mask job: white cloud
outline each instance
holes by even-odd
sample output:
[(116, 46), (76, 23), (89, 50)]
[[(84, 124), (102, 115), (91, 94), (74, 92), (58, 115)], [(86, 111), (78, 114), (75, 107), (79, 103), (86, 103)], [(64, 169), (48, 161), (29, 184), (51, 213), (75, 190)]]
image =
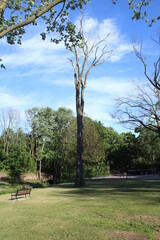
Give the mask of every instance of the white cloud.
[(28, 104), (32, 104), (32, 100), (30, 99), (33, 99), (31, 95), (29, 96), (20, 95), (16, 95), (16, 96), (10, 93), (4, 92), (0, 92), (0, 96), (1, 108), (15, 107), (16, 108), (25, 108), (23, 107), (30, 105)]
[(21, 67), (25, 66), (40, 67), (36, 72), (40, 71), (38, 70), (44, 71), (49, 68), (51, 68), (57, 71), (62, 71), (66, 70), (69, 65), (69, 61), (66, 59), (70, 57), (70, 53), (66, 51), (65, 50), (64, 46), (62, 44), (56, 45), (48, 40), (44, 41), (41, 40), (37, 34), (36, 36), (35, 36), (28, 40), (24, 40), (22, 45), (16, 47), (14, 52), (9, 54), (4, 54), (0, 56), (3, 60), (5, 65), (11, 68)]
[[(89, 39), (89, 43), (90, 47), (95, 43), (99, 42), (101, 40), (106, 38), (106, 42), (105, 40), (99, 47), (99, 54), (101, 54), (101, 50), (106, 44), (107, 46), (106, 50), (109, 51), (113, 51), (111, 55), (110, 61), (114, 62), (117, 61), (121, 60), (124, 55), (133, 51), (133, 47), (131, 43), (127, 40), (125, 35), (121, 33), (115, 20), (110, 18), (108, 19), (104, 19), (100, 24), (97, 19), (93, 18), (89, 18), (85, 17), (83, 21), (84, 30), (84, 34), (86, 37), (86, 39)], [(75, 24), (78, 25), (78, 19)]]
[[(42, 41), (39, 35), (36, 35), (31, 38), (27, 40), (24, 40), (22, 45), (15, 47), (13, 52), (9, 54), (4, 54), (0, 56), (4, 60), (4, 64), (8, 65), (11, 68), (19, 67), (29, 65), (33, 67), (37, 66), (44, 70), (50, 68), (52, 68), (58, 71), (62, 71), (67, 70), (70, 65), (66, 58), (70, 58), (72, 55), (71, 53), (65, 50), (63, 43), (57, 44), (51, 43), (49, 39)], [(132, 50), (132, 45), (126, 40), (124, 35), (120, 31), (118, 27), (116, 22), (112, 19), (106, 19), (100, 23), (97, 19), (93, 18), (84, 18), (84, 30), (89, 33), (90, 43), (96, 42), (100, 39), (102, 39), (108, 34), (110, 34), (105, 45), (107, 42), (107, 50), (113, 50), (113, 55), (112, 53), (111, 61), (118, 61), (126, 54)], [(3, 48), (5, 45), (3, 42)], [(102, 47), (104, 46), (102, 43)]]
[[(94, 32), (97, 28), (99, 24), (97, 19), (95, 18), (89, 18), (85, 17), (83, 20), (83, 30), (85, 34), (93, 34)], [(79, 19), (77, 21), (76, 19), (75, 25), (78, 27), (76, 28), (80, 28), (80, 19)]]
[[(128, 79), (120, 78), (117, 81), (117, 78), (113, 77), (102, 77), (96, 78), (90, 77), (87, 82), (87, 87), (85, 91), (87, 94), (92, 92), (98, 94), (107, 94), (110, 98), (110, 96), (115, 97), (119, 95), (120, 96), (125, 95), (125, 94), (132, 86), (132, 81)], [(54, 78), (48, 79), (44, 78), (43, 81), (49, 84), (53, 85), (66, 87), (70, 87), (74, 89), (74, 79), (65, 78), (55, 79)]]
[(52, 79), (54, 78), (48, 79), (44, 78), (43, 81), (49, 84), (54, 85), (66, 87), (74, 87), (74, 80), (72, 79), (66, 79), (68, 78), (64, 79)]
[(130, 83), (129, 79), (125, 79), (119, 78), (117, 81), (117, 78), (111, 77), (102, 77), (100, 78), (95, 79), (90, 79), (87, 84), (87, 91), (92, 91), (106, 94), (114, 96), (125, 94), (125, 93), (131, 86), (131, 81)]

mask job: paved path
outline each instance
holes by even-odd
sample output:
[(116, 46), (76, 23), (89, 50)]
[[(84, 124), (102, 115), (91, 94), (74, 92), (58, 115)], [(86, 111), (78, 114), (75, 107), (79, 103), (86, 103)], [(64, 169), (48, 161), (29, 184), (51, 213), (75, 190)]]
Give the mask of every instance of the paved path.
[(133, 179), (137, 178), (146, 179), (160, 179), (160, 175), (159, 174), (151, 175), (153, 174), (149, 174), (147, 175), (130, 175), (126, 176), (122, 175), (115, 175), (105, 176), (97, 177), (89, 178), (85, 178), (86, 180), (93, 179), (93, 180), (100, 179)]

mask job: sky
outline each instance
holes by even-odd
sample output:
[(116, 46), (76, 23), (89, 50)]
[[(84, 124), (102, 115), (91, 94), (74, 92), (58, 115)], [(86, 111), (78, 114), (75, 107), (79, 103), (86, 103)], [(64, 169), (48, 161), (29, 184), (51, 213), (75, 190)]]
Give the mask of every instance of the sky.
[[(91, 42), (96, 41), (98, 37), (103, 38), (109, 33), (110, 35), (107, 44), (107, 50), (114, 50), (109, 60), (101, 65), (93, 68), (88, 77), (87, 85), (85, 91), (85, 106), (84, 111), (86, 116), (90, 117), (94, 120), (101, 121), (107, 127), (113, 127), (117, 132), (129, 131), (117, 123), (110, 115), (114, 111), (115, 99), (125, 95), (133, 91), (134, 87), (133, 82), (136, 81), (143, 82), (147, 81), (144, 76), (143, 66), (133, 52), (133, 42), (137, 42), (137, 47), (143, 40), (143, 53), (147, 60), (148, 71), (152, 75), (153, 64), (156, 60), (158, 55), (157, 46), (151, 38), (157, 39), (157, 30), (159, 29), (160, 21), (154, 24), (151, 28), (142, 20), (136, 21), (131, 19), (132, 15), (132, 11), (128, 8), (128, 0), (119, 1), (116, 5), (111, 4), (111, 0), (91, 0), (93, 1), (84, 8), (84, 31), (90, 35)], [(0, 69), (0, 109), (15, 108), (21, 112), (23, 118), (25, 110), (35, 107), (50, 107), (56, 110), (60, 107), (64, 107), (72, 109), (75, 115), (75, 92), (73, 70), (70, 62), (67, 58), (75, 60), (73, 54), (66, 50), (62, 43), (58, 45), (50, 42), (51, 35), (47, 37), (46, 41), (41, 40), (40, 34), (44, 29), (44, 25), (40, 22), (38, 27), (32, 26), (26, 26), (26, 34), (23, 36), (22, 45), (8, 45), (5, 38), (0, 40), (0, 57), (6, 66), (6, 70)], [(147, 10), (150, 18), (157, 14), (160, 7), (160, 0), (152, 0), (150, 6)], [(79, 11), (74, 11), (69, 18), (76, 24), (80, 16)]]

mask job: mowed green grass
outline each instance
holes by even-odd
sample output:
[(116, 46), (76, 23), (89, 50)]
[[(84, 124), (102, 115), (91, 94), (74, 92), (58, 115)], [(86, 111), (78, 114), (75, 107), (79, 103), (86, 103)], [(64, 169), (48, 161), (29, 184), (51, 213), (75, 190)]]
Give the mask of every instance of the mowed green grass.
[(27, 240), (31, 239), (38, 240), (46, 240), (50, 239), (55, 240), (99, 240), (112, 239), (129, 240), (136, 239), (140, 240), (151, 239), (160, 239), (160, 179), (156, 180), (125, 179), (121, 180), (105, 180), (101, 181), (87, 182), (86, 187), (78, 189), (69, 184), (62, 184), (55, 187), (40, 189), (32, 189), (32, 198), (29, 199), (10, 202), (10, 194), (6, 194), (0, 195), (0, 240)]

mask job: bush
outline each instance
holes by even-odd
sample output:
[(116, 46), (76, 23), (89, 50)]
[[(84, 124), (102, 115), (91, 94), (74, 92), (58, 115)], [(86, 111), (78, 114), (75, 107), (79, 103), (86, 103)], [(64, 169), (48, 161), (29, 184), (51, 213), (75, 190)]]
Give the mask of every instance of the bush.
[(106, 165), (104, 164), (99, 165), (101, 166), (85, 166), (84, 169), (84, 176), (88, 178), (103, 176), (107, 176), (108, 174), (108, 169)]

